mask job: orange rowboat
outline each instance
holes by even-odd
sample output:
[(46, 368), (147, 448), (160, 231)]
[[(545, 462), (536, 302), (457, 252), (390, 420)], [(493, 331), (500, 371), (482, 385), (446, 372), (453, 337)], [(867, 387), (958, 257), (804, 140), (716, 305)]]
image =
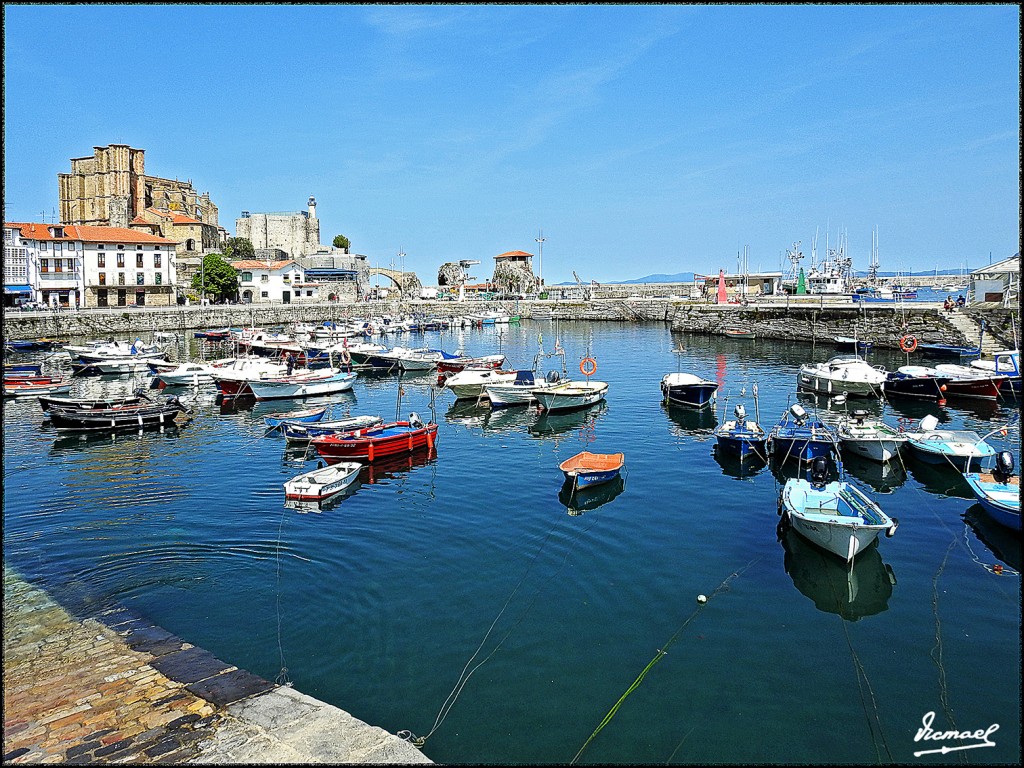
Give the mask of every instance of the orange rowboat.
[(618, 476), (624, 464), (624, 453), (606, 454), (600, 454), (584, 451), (562, 462), (559, 467), (568, 480), (572, 480), (576, 488), (588, 487), (611, 481)]

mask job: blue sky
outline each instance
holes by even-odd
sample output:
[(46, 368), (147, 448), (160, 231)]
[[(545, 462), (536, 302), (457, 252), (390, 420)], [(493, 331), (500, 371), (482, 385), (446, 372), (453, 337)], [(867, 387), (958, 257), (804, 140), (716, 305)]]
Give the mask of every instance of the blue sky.
[(866, 269), (876, 227), (882, 270), (976, 267), (1018, 252), (1020, 236), (1020, 13), (1013, 5), (751, 6), (720, 5), (400, 6), (7, 5), (5, 16), (5, 219), (37, 221), (57, 208), (57, 173), (70, 171), (70, 160), (114, 141), (145, 149), (148, 174), (190, 179), (220, 207), (220, 223), (233, 234), (240, 211), (303, 210), (309, 194), (317, 197), (322, 243), (341, 233), (374, 264), (387, 267), (404, 250), (405, 266), (431, 285), (444, 261), (480, 259), (475, 275), (489, 277), (494, 255), (516, 249), (539, 253), (535, 238), (542, 229), (544, 280), (626, 280), (654, 273), (734, 271), (738, 253), (748, 246), (750, 269), (777, 270), (784, 252), (798, 239), (807, 255), (818, 231), (818, 253), (845, 231), (855, 268)]

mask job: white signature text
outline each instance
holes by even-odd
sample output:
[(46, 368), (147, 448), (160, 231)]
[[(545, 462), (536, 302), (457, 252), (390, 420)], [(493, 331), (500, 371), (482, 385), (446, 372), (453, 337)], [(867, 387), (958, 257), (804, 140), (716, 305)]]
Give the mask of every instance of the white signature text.
[(1001, 727), (995, 722), (986, 729), (978, 729), (974, 731), (936, 731), (931, 728), (935, 718), (935, 712), (931, 711), (925, 714), (922, 719), (923, 727), (919, 728), (914, 738), (915, 742), (924, 741), (969, 740), (969, 739), (978, 740), (978, 743), (953, 746), (944, 746), (938, 749), (917, 751), (914, 756), (936, 753), (945, 754), (949, 752), (966, 749), (997, 746), (988, 737)]

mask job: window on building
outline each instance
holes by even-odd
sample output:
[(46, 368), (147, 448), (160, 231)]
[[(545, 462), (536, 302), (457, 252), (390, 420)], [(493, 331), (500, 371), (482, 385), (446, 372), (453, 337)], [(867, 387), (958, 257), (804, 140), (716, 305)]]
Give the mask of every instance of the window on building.
[(118, 251), (123, 251), (124, 249), (124, 245), (122, 244), (117, 245), (117, 247)]
[(265, 274), (264, 274), (262, 275), (261, 276), (261, 282), (265, 283), (269, 282), (269, 275)]
[(154, 250), (158, 251), (161, 250), (161, 246), (160, 245), (156, 245), (155, 247), (154, 245)]
[(264, 298), (268, 298), (269, 295), (267, 291), (262, 291), (261, 293), (261, 297)]
[(125, 306), (127, 302), (126, 294), (126, 290), (122, 289), (118, 289), (117, 294), (117, 306)]
[(241, 281), (246, 282), (252, 282), (252, 272), (247, 271), (241, 273)]
[(45, 242), (41, 242), (40, 245), (40, 249), (42, 250), (46, 250), (48, 246), (49, 245)]
[(101, 252), (97, 254), (98, 266), (102, 268), (105, 267), (105, 253)]
[(55, 264), (54, 263), (55, 269), (53, 270), (57, 273), (63, 273), (63, 260), (58, 258), (54, 260)]
[(74, 265), (74, 259), (66, 259), (65, 263), (65, 267), (66, 271), (71, 272), (75, 272)]
[(144, 265), (144, 255), (141, 253), (136, 253), (136, 264), (137, 268), (142, 268)]
[(103, 244), (97, 244), (97, 249), (98, 251), (102, 251), (105, 249), (105, 245)]
[(40, 259), (40, 273), (49, 273), (49, 259)]
[(68, 242), (67, 245), (67, 249), (72, 251), (76, 250), (76, 243), (72, 242)]
[(108, 291), (105, 289), (101, 289), (97, 291), (97, 306), (102, 307), (108, 307)]
[(145, 277), (144, 273), (140, 272), (136, 274), (136, 285), (145, 285)]
[(162, 283), (162, 273), (160, 272), (156, 272), (155, 275), (155, 284), (157, 285), (161, 285)]
[(307, 290), (306, 294), (308, 298), (309, 297), (312, 297), (314, 292), (312, 291), (314, 290)]
[(137, 306), (145, 306), (145, 298), (146, 296), (145, 291), (136, 291), (135, 296), (135, 302)]
[(98, 281), (99, 285), (106, 285), (106, 273), (104, 272), (99, 272), (98, 275)]
[(161, 254), (157, 253), (158, 254), (154, 254), (154, 267), (159, 268), (162, 266), (162, 261)]
[(118, 272), (118, 284), (121, 285), (126, 285), (125, 274), (124, 272), (120, 272), (119, 274)]
[(125, 267), (125, 257), (123, 252), (117, 252), (117, 267)]

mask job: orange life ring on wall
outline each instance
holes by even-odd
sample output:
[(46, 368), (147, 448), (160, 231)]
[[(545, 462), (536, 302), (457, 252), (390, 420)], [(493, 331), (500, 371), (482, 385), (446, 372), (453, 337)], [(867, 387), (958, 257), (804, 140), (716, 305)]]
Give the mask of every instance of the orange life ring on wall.
[(582, 360), (580, 364), (580, 370), (584, 375), (589, 376), (596, 372), (597, 368), (597, 364), (595, 359), (591, 357), (587, 357)]
[(347, 365), (351, 363), (351, 354), (347, 348), (343, 348), (340, 354), (341, 360), (343, 364)]
[(912, 335), (906, 335), (901, 338), (900, 343), (900, 349), (906, 353), (914, 352), (918, 346), (918, 340)]

